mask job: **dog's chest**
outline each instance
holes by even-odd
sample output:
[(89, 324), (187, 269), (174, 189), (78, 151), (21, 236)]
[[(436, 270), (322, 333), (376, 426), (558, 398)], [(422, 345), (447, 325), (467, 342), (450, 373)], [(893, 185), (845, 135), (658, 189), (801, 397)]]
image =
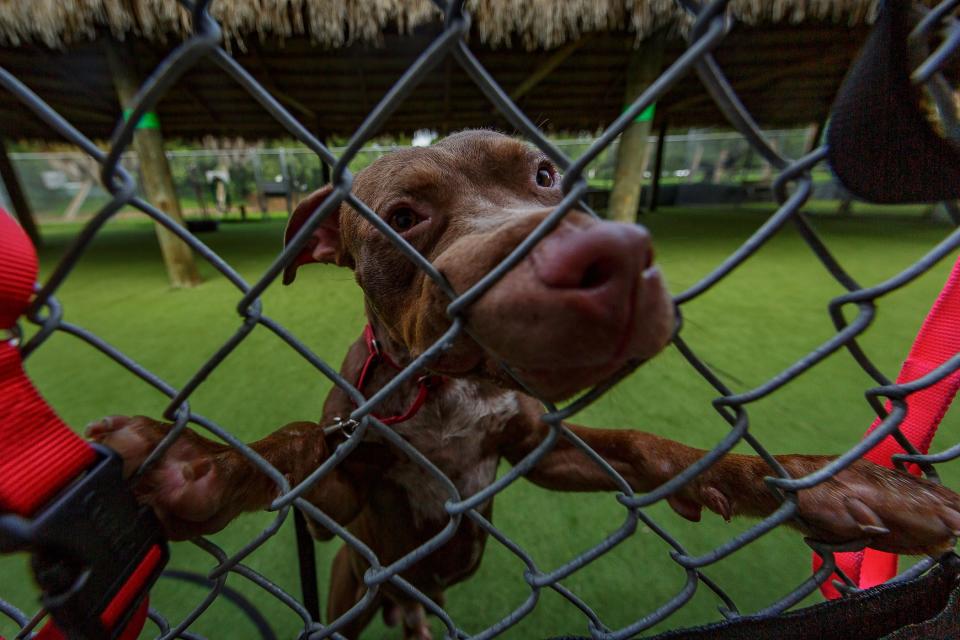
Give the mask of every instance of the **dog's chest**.
[[(491, 483), (495, 478), (499, 457), (495, 444), (506, 424), (519, 410), (516, 394), (509, 391), (490, 392), (475, 383), (458, 380), (447, 380), (411, 420), (395, 425), (395, 430), (401, 435), (453, 483), (462, 498), (473, 495)], [(443, 508), (444, 502), (452, 498), (448, 485), (421, 464), (402, 456), (401, 460), (390, 467), (385, 477), (406, 490), (415, 524), (419, 526), (429, 521), (445, 521), (447, 516)]]

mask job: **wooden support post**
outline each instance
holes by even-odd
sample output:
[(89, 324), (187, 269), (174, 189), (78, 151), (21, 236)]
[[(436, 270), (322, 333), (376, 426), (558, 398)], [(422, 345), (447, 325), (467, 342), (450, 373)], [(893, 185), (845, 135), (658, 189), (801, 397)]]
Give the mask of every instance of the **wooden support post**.
[(293, 182), (290, 177), (289, 173), (289, 169), (286, 157), (285, 149), (281, 147), (279, 150), (279, 162), (284, 188), (287, 213), (288, 218), (292, 215), (293, 209)]
[[(759, 179), (759, 182), (764, 183), (770, 183), (774, 173), (773, 165), (768, 162), (764, 162)], [(779, 151), (779, 144), (776, 138), (770, 138), (768, 141), (771, 149), (775, 151)], [(741, 174), (746, 167), (744, 162)]]
[(724, 147), (720, 151), (716, 159), (712, 176), (711, 182), (715, 184), (721, 183), (725, 179), (727, 171), (727, 164), (730, 154), (729, 148)]
[[(134, 135), (133, 146), (139, 158), (143, 187), (148, 201), (182, 226), (184, 221), (176, 193), (170, 168), (164, 152), (163, 140), (155, 114), (150, 113), (143, 118)], [(201, 282), (195, 263), (193, 254), (188, 245), (167, 229), (157, 223), (156, 232), (171, 285), (175, 287), (193, 287)], [(132, 62), (133, 57), (129, 47), (108, 38), (105, 45), (109, 65), (122, 110), (129, 108), (141, 83)]]
[(324, 161), (320, 159), (321, 167), (321, 178), (324, 185), (330, 184), (331, 180), (331, 167)]
[[(694, 150), (694, 154), (691, 162), (690, 171), (687, 177), (687, 182), (692, 182), (696, 173), (699, 171), (702, 161), (705, 149), (703, 143), (698, 143)], [(706, 175), (703, 180), (706, 181), (707, 177)]]
[[(639, 119), (629, 125), (620, 136), (613, 187), (610, 198), (609, 217), (614, 220), (624, 222), (635, 222), (640, 204), (640, 197), (647, 155), (646, 148), (653, 117)], [(665, 33), (660, 31), (653, 34), (634, 51), (627, 69), (624, 103), (630, 105), (650, 83), (654, 81), (661, 71), (665, 41)]]
[(651, 196), (649, 206), (651, 212), (655, 211), (658, 207), (664, 148), (668, 124), (665, 118), (661, 122), (659, 127), (656, 152), (652, 180)]
[(805, 152), (807, 153), (811, 152), (819, 145), (821, 136), (826, 124), (827, 119), (829, 116), (829, 111), (824, 117), (815, 122), (810, 124), (807, 128), (805, 136)]
[(72, 199), (62, 216), (63, 221), (71, 221), (75, 220), (82, 206), (92, 190), (95, 183), (93, 179), (87, 179)]
[(36, 248), (42, 246), (42, 239), (31, 209), (21, 187), (19, 179), (8, 155), (5, 140), (0, 139), (0, 177), (9, 196), (14, 214)]
[(253, 156), (254, 177), (255, 187), (255, 193), (259, 209), (260, 209), (263, 219), (268, 219), (268, 211), (267, 200), (262, 188), (264, 182), (261, 162), (259, 153), (255, 152)]

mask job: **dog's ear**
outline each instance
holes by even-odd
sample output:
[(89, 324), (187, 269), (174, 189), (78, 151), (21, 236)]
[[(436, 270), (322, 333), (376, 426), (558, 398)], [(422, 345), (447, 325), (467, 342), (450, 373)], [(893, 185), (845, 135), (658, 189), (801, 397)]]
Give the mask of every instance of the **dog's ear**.
[[(283, 284), (288, 285), (294, 281), (297, 269), (302, 265), (310, 263), (334, 263), (338, 265), (352, 267), (354, 262), (343, 249), (340, 232), (340, 218), (341, 206), (327, 214), (320, 224), (313, 232), (307, 243), (286, 268), (283, 275)], [(284, 235), (285, 248), (307, 220), (329, 195), (333, 189), (331, 185), (327, 185), (313, 193), (299, 203), (289, 220)]]

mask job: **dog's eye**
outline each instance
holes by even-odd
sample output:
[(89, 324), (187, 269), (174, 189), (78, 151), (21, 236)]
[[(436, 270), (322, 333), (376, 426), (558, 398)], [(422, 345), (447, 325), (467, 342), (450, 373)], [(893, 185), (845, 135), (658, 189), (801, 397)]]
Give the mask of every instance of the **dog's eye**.
[(401, 232), (405, 231), (415, 226), (420, 221), (417, 215), (410, 207), (402, 207), (393, 211), (390, 217), (389, 224), (395, 229)]
[(543, 163), (538, 169), (535, 179), (537, 185), (544, 188), (548, 188), (554, 186), (555, 176), (555, 172), (549, 164)]

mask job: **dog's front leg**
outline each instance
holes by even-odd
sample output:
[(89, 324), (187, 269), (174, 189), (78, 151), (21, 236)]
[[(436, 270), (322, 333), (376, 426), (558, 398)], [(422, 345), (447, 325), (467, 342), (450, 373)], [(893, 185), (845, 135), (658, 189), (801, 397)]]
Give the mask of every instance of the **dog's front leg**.
[[(960, 531), (960, 497), (952, 491), (921, 478), (859, 460), (822, 483), (798, 493), (798, 515), (790, 524), (814, 539), (834, 543), (864, 540), (873, 548), (900, 554), (924, 554), (938, 556), (952, 548)], [(763, 479), (775, 473), (760, 457), (728, 453), (667, 498), (672, 508), (687, 519), (698, 521), (704, 507), (728, 519), (735, 516), (767, 517), (781, 505)], [(594, 429), (571, 424), (564, 425), (609, 463), (636, 491), (645, 492), (661, 486), (708, 453), (659, 436), (632, 430)], [(575, 491), (616, 490), (616, 484), (602, 468), (564, 437), (526, 475), (534, 483), (554, 490)], [(526, 411), (507, 425), (501, 452), (514, 465), (541, 443), (550, 429), (536, 415)], [(808, 475), (832, 461), (834, 456), (783, 455), (775, 457), (793, 478)]]
[[(212, 441), (186, 429), (166, 452), (138, 480), (133, 488), (139, 499), (153, 507), (170, 538), (176, 540), (213, 533), (220, 530), (241, 512), (265, 509), (279, 494), (279, 485), (237, 449)], [(316, 423), (294, 422), (248, 446), (286, 477), (292, 486), (297, 484), (328, 457), (328, 450), (322, 429)], [(90, 425), (87, 429), (88, 436), (118, 452), (124, 461), (124, 472), (127, 477), (136, 471), (172, 426), (143, 416), (110, 416)], [(352, 510), (354, 501), (345, 498), (344, 485), (335, 471), (308, 491), (306, 497), (322, 508), (329, 507), (335, 520), (342, 518), (341, 510)], [(325, 504), (326, 488), (331, 489), (329, 505)]]

